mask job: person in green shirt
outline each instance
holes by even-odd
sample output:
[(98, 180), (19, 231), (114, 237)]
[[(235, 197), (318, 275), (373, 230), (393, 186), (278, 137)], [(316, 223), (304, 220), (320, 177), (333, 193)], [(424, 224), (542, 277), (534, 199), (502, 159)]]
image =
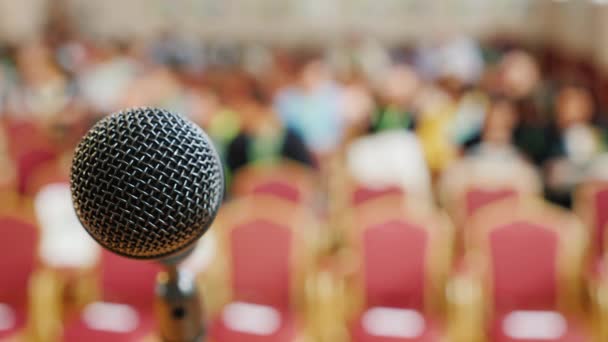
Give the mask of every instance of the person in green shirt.
[(419, 82), (417, 76), (413, 70), (407, 66), (403, 65), (398, 65), (387, 71), (388, 74), (381, 87), (379, 97), (379, 105), (376, 111), (372, 113), (370, 120), (369, 132), (374, 133), (394, 129), (404, 129), (409, 130), (413, 129), (415, 125), (414, 114), (412, 103), (413, 96), (418, 87)]
[(284, 126), (274, 112), (267, 106), (252, 102), (247, 107), (241, 109), (240, 114), (242, 126), (240, 131), (228, 145), (226, 151), (226, 164), (228, 173), (233, 175), (243, 167), (255, 163), (277, 163), (284, 159), (298, 162), (312, 167), (315, 165), (314, 158), (301, 137), (293, 130)]

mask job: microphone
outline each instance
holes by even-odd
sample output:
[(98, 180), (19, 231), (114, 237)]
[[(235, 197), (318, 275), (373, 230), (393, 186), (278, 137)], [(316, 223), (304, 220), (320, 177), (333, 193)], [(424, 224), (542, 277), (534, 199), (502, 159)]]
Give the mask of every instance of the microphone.
[(224, 176), (220, 159), (207, 135), (197, 126), (179, 115), (158, 108), (134, 108), (115, 113), (98, 122), (83, 138), (76, 148), (72, 163), (70, 180), (73, 204), (78, 217), (86, 231), (102, 246), (112, 252), (129, 258), (156, 260), (164, 264), (167, 269), (158, 276), (156, 312), (163, 341), (200, 341), (204, 334), (200, 304), (194, 281), (194, 277), (177, 268), (177, 263), (190, 253), (196, 242), (207, 230), (218, 212), (224, 194)]

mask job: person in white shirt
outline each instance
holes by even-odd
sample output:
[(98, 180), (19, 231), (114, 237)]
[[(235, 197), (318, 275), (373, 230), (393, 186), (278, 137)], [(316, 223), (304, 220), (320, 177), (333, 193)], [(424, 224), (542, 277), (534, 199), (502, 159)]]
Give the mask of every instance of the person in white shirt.
[(493, 101), (486, 116), (480, 142), (469, 150), (464, 157), (452, 163), (443, 173), (439, 182), (439, 191), (440, 201), (448, 206), (455, 201), (470, 187), (509, 187), (519, 193), (538, 195), (542, 193), (542, 183), (539, 173), (531, 163), (524, 158), (513, 143), (513, 132), (517, 123), (517, 116), (513, 104), (504, 98)]

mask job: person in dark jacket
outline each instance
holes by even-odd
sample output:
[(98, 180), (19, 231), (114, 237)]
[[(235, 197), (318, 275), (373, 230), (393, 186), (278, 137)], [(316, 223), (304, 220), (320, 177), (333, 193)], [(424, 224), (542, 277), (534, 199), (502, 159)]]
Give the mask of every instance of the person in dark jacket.
[(283, 159), (294, 161), (313, 167), (314, 161), (311, 153), (306, 146), (302, 138), (293, 130), (282, 125), (280, 120), (272, 110), (258, 103), (251, 102), (241, 107), (239, 111), (243, 123), (241, 132), (232, 140), (227, 149), (226, 159), (228, 171), (233, 174), (243, 167), (252, 163), (268, 163), (277, 162)]

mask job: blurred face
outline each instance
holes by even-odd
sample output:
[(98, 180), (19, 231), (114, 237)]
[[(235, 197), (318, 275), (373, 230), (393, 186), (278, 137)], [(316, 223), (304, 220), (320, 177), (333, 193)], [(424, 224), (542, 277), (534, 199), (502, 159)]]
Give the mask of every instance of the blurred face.
[(441, 112), (434, 110), (451, 104), (452, 100), (448, 94), (440, 88), (433, 85), (424, 85), (418, 89), (413, 98), (413, 108), (423, 116), (436, 114)]
[(310, 62), (303, 68), (300, 79), (302, 84), (305, 89), (313, 89), (321, 83), (329, 78), (328, 70), (327, 69), (323, 62), (319, 60), (314, 61)]
[(581, 88), (569, 87), (561, 90), (557, 98), (557, 120), (558, 124), (561, 129), (566, 129), (578, 124), (582, 124), (589, 123), (592, 117), (593, 109), (591, 96), (588, 90)]
[(258, 136), (264, 136), (271, 135), (279, 131), (279, 122), (274, 113), (271, 109), (253, 102), (242, 103), (239, 110), (237, 110), (241, 118), (245, 130), (250, 134)]
[(345, 120), (349, 123), (356, 124), (354, 123), (364, 122), (369, 116), (373, 109), (373, 100), (367, 88), (364, 85), (354, 84), (346, 87), (344, 89), (342, 104), (343, 105), (342, 112)]
[(528, 54), (521, 51), (517, 51), (508, 54), (504, 57), (501, 63), (501, 86), (504, 93), (508, 96), (514, 98), (521, 98), (530, 95), (535, 89), (539, 81), (540, 73), (535, 60)]
[(516, 113), (512, 104), (506, 101), (501, 101), (492, 105), (485, 122), (483, 137), (483, 141), (496, 144), (507, 144), (511, 142), (512, 133), (516, 123)]
[(217, 95), (205, 89), (197, 89), (194, 93), (191, 100), (192, 112), (193, 116), (190, 118), (202, 127), (206, 127), (209, 123), (214, 115), (218, 112), (221, 107)]
[(31, 43), (20, 48), (17, 54), (17, 65), (20, 74), (26, 84), (35, 85), (45, 81), (56, 74), (56, 71), (52, 63), (50, 52), (44, 44), (36, 43)]
[(419, 87), (419, 81), (417, 76), (413, 70), (406, 66), (402, 65), (393, 67), (389, 70), (381, 89), (383, 97), (390, 103), (399, 104), (404, 104), (410, 101), (413, 95)]

